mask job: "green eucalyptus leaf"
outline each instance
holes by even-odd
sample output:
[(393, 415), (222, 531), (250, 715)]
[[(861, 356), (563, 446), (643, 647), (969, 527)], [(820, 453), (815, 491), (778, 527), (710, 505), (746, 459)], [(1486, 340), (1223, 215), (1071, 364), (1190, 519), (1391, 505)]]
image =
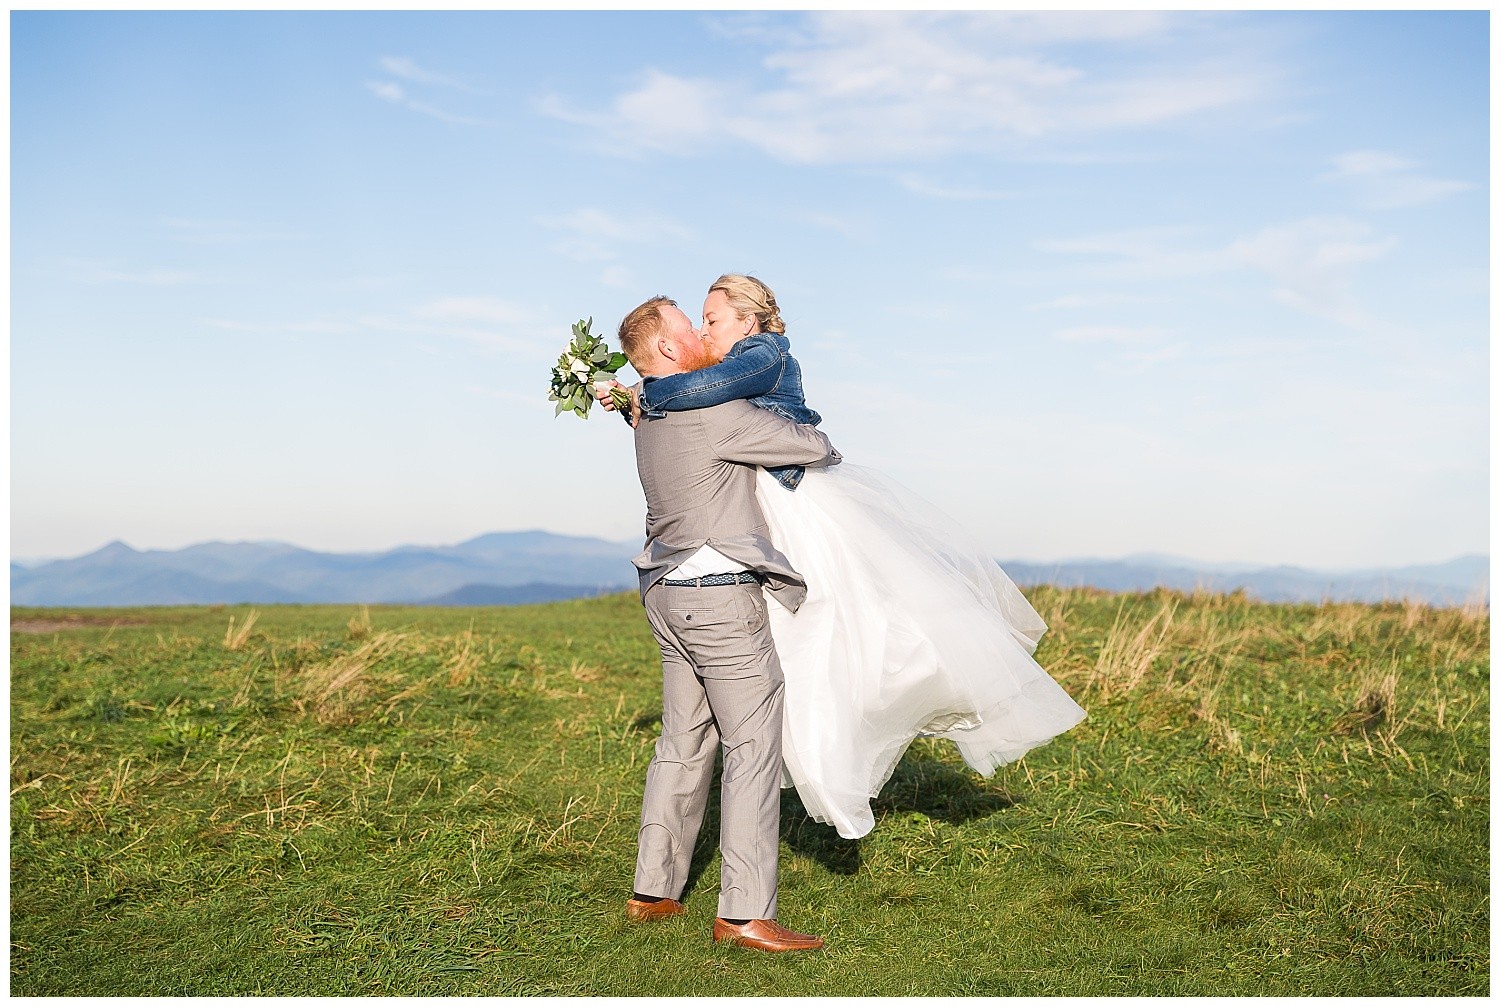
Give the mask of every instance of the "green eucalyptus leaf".
[[(571, 326), (572, 337), (551, 373), (548, 400), (556, 403), (556, 416), (565, 411), (572, 411), (580, 417), (586, 417), (595, 400), (593, 393), (593, 380), (598, 377), (611, 377), (627, 361), (623, 354), (612, 353), (602, 337), (592, 332), (593, 317), (580, 319)], [(581, 380), (571, 369), (580, 360), (592, 371), (588, 380)]]

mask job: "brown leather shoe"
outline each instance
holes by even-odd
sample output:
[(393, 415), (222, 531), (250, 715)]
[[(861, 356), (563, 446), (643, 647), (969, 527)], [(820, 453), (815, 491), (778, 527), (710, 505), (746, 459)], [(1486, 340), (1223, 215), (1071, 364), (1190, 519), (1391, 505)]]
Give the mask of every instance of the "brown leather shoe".
[(626, 915), (629, 920), (640, 922), (662, 919), (684, 913), (686, 909), (679, 901), (665, 898), (655, 902), (645, 902), (632, 898), (626, 902)]
[(811, 950), (822, 948), (825, 944), (821, 937), (799, 933), (781, 925), (773, 919), (752, 920), (742, 925), (731, 924), (720, 918), (716, 918), (713, 927), (713, 939), (717, 942), (726, 942), (763, 951), (776, 952)]

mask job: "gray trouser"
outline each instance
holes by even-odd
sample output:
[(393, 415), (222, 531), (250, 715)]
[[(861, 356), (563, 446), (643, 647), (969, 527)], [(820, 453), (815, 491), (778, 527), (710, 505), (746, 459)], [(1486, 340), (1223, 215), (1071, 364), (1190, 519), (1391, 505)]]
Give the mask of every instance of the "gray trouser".
[(783, 677), (767, 621), (765, 602), (759, 585), (754, 583), (700, 588), (657, 585), (646, 594), (645, 608), (663, 659), (663, 730), (647, 772), (634, 888), (640, 894), (680, 899), (707, 803), (717, 747), (723, 746), (720, 847), (722, 863), (718, 916), (733, 919), (772, 919), (776, 914), (783, 701)]

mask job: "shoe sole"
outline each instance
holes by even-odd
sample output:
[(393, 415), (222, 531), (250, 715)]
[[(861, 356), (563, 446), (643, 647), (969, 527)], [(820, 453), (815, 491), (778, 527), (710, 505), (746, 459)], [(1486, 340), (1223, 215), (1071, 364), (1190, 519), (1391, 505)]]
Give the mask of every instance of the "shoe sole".
[(823, 942), (769, 947), (754, 941), (738, 937), (727, 937), (723, 938), (716, 938), (716, 943), (732, 945), (749, 949), (771, 953), (818, 950), (824, 947)]
[(667, 912), (635, 911), (627, 908), (625, 916), (630, 922), (649, 922), (684, 915), (685, 909)]

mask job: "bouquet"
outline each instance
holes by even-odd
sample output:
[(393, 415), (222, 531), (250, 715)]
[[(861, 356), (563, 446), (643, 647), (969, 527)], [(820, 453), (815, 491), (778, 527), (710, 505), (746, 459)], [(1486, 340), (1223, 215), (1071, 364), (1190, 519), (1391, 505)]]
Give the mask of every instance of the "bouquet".
[[(612, 352), (602, 339), (590, 332), (592, 318), (572, 325), (573, 338), (551, 372), (551, 387), (548, 400), (557, 402), (555, 417), (568, 410), (585, 419), (594, 401), (593, 388), (608, 385), (616, 380), (616, 372), (628, 362), (624, 353)], [(623, 388), (610, 388), (610, 396), (616, 408), (623, 411), (629, 408), (630, 398)]]

